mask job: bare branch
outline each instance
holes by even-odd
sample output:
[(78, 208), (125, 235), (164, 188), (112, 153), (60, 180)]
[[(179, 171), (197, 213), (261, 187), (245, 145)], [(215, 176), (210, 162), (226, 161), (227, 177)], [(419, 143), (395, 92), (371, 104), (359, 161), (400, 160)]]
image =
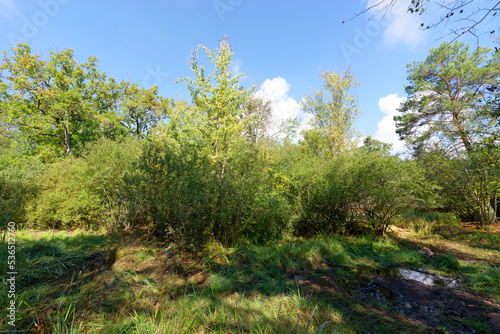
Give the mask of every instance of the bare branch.
[[(499, 6), (500, 6), (500, 1), (498, 1), (493, 7), (488, 10), (487, 11), (485, 15), (478, 21), (476, 22), (470, 27), (463, 31), (462, 31), (461, 35), (462, 35), (469, 32), (470, 33), (481, 23), (486, 19), (486, 17), (494, 11), (497, 11)], [(461, 36), (457, 35), (451, 42), (453, 42)], [(474, 33), (473, 35), (477, 37)]]
[[(479, 45), (479, 36), (486, 34), (488, 32), (481, 32), (480, 27), (485, 26), (493, 20), (500, 8), (500, 1), (496, 1), (490, 5), (474, 9), (473, 6), (478, 1), (470, 0), (423, 0), (412, 2), (408, 7), (408, 12), (414, 14), (423, 15), (427, 10), (430, 5), (437, 7), (437, 9), (444, 12), (441, 17), (431, 24), (426, 25), (422, 24), (421, 30), (427, 30), (442, 25), (446, 26), (452, 22), (454, 23), (467, 22), (458, 28), (450, 28), (450, 33), (440, 38), (447, 37), (451, 35), (455, 35), (451, 42), (453, 42), (463, 36), (469, 34), (476, 37)], [(364, 14), (370, 13), (371, 17), (382, 16), (382, 20), (393, 10), (395, 6), (402, 3), (402, 0), (380, 0), (372, 5), (367, 7), (346, 21), (349, 22)], [(471, 13), (464, 13), (468, 8), (472, 9)], [(466, 15), (466, 17), (457, 18), (461, 14)], [(489, 22), (486, 18), (490, 18)], [(457, 19), (452, 20), (452, 17)]]

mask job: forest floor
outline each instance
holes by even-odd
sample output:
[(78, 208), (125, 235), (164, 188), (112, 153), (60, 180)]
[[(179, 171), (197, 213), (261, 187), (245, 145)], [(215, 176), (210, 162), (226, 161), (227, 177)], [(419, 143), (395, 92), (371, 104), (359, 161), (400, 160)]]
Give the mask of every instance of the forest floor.
[[(13, 327), (9, 322), (7, 306), (10, 301), (4, 292), (0, 297), (0, 332), (55, 333), (471, 333), (500, 333), (500, 225), (493, 226), (488, 231), (480, 230), (473, 224), (455, 225), (435, 225), (424, 234), (402, 226), (392, 226), (385, 237), (379, 238), (332, 236), (307, 239), (292, 237), (265, 245), (244, 244), (228, 248), (214, 242), (197, 251), (183, 251), (174, 244), (166, 244), (142, 232), (112, 234), (77, 231), (40, 231), (22, 230), (16, 232), (16, 255), (17, 259), (16, 296), (17, 317)], [(0, 254), (2, 262), (7, 254), (5, 244)], [(7, 282), (4, 278), (2, 291), (7, 291)]]

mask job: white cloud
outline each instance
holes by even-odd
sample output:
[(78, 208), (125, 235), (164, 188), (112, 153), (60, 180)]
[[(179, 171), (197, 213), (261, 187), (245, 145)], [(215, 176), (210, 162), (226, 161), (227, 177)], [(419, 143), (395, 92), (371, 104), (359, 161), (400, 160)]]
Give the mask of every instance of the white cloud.
[(284, 78), (279, 77), (271, 79), (266, 79), (261, 85), (259, 90), (255, 94), (257, 97), (272, 101), (273, 103), (284, 100), (288, 99), (288, 92), (290, 89), (290, 85)]
[(13, 0), (0, 0), (0, 17), (4, 17), (11, 20), (15, 17), (13, 17), (14, 14), (18, 14), (18, 10), (16, 8)]
[(302, 115), (303, 119), (298, 129), (299, 139), (302, 139), (302, 132), (305, 131), (309, 130), (313, 128), (312, 123), (314, 116), (313, 114), (302, 112)]
[(378, 105), (381, 112), (385, 115), (382, 120), (378, 124), (378, 128), (374, 138), (383, 142), (393, 144), (392, 151), (393, 154), (400, 153), (404, 152), (404, 141), (399, 140), (399, 136), (396, 132), (396, 125), (394, 121), (394, 117), (400, 113), (397, 110), (401, 103), (407, 99), (404, 97), (398, 97), (397, 94), (389, 94), (389, 95), (380, 99)]
[(279, 77), (271, 79), (266, 79), (261, 85), (259, 90), (254, 93), (256, 97), (258, 97), (262, 99), (271, 101), (272, 107), (271, 125), (267, 132), (270, 134), (274, 134), (278, 131), (281, 124), (288, 119), (304, 116), (301, 110), (299, 103), (288, 95), (290, 89), (290, 85), (284, 78)]
[[(417, 14), (412, 14), (407, 11), (411, 1), (407, 0), (397, 1), (395, 5), (386, 13), (383, 9), (384, 4), (373, 7), (370, 11), (371, 14), (378, 16), (382, 15), (385, 22), (384, 40), (387, 44), (392, 46), (403, 43), (413, 47), (422, 43), (426, 40), (428, 34), (428, 30), (421, 30), (420, 25), (423, 18)], [(369, 0), (366, 7), (369, 8), (380, 2), (380, 0)]]

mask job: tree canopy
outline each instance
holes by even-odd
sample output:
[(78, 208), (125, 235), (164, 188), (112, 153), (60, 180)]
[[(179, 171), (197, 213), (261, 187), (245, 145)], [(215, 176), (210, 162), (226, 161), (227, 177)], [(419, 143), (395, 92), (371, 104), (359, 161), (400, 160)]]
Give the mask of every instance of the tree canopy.
[(408, 65), (410, 86), (405, 87), (409, 97), (399, 108), (401, 114), (395, 117), (398, 135), (413, 147), (415, 156), (424, 161), (428, 168), (439, 175), (436, 181), (440, 186), (444, 205), (458, 213), (465, 220), (479, 221), (485, 227), (496, 220), (500, 190), (499, 180), (500, 170), (498, 106), (498, 92), (500, 72), (500, 64), (499, 53), (487, 48), (478, 47), (471, 52), (468, 45), (456, 41), (452, 44), (444, 43), (438, 48), (432, 49), (426, 60)]
[[(252, 89), (248, 90), (238, 84), (239, 79), (243, 74), (233, 75), (230, 65), (234, 54), (230, 46), (226, 35), (217, 49), (212, 51), (208, 47), (201, 45), (193, 52), (190, 62), (191, 68), (195, 79), (187, 78), (179, 80), (185, 82), (192, 97), (193, 104), (201, 115), (206, 119), (207, 129), (201, 129), (207, 144), (211, 147), (212, 157), (221, 166), (219, 177), (223, 180), (227, 157), (227, 155), (232, 147), (231, 142), (235, 136), (240, 135), (245, 127), (245, 122), (243, 106), (249, 99)], [(199, 63), (199, 58), (198, 54), (200, 49), (204, 51), (214, 67), (213, 72), (207, 75), (204, 65)]]
[(20, 44), (13, 51), (13, 55), (9, 58), (5, 51), (0, 68), (1, 91), (0, 102), (0, 112), (11, 125), (15, 127), (37, 145), (37, 151), (46, 156), (57, 157), (62, 154), (71, 155), (79, 150), (84, 143), (92, 140), (99, 136), (110, 136), (116, 127), (112, 115), (119, 92), (119, 86), (114, 80), (98, 70), (97, 59), (90, 56), (87, 62), (80, 64), (74, 59), (73, 50), (69, 49), (51, 53), (48, 61), (43, 60), (25, 44)]
[(330, 157), (336, 154), (350, 149), (356, 146), (356, 141), (359, 136), (354, 127), (354, 122), (356, 118), (360, 113), (357, 98), (353, 91), (360, 84), (354, 79), (350, 66), (337, 75), (333, 70), (320, 73), (323, 80), (323, 90), (317, 89), (311, 94), (305, 97), (301, 104), (304, 110), (313, 116), (311, 121), (312, 129), (305, 132), (304, 137), (304, 144), (310, 147), (311, 150), (326, 157)]
[(402, 115), (395, 117), (397, 131), (401, 139), (405, 139), (417, 149), (427, 146), (439, 145), (448, 152), (455, 152), (464, 149), (470, 152), (473, 144), (481, 141), (483, 137), (480, 132), (482, 127), (494, 125), (488, 117), (491, 106), (489, 102), (497, 93), (497, 88), (499, 84), (500, 64), (499, 53), (487, 48), (479, 47), (470, 53), (468, 45), (457, 41), (452, 44), (444, 43), (438, 48), (433, 48), (425, 61), (408, 65), (408, 79), (410, 83), (406, 88), (408, 99), (398, 108)]
[(154, 86), (150, 88), (139, 88), (137, 84), (125, 83), (123, 94), (120, 105), (122, 119), (121, 124), (126, 127), (131, 134), (142, 138), (147, 134), (149, 130), (155, 127), (161, 122), (168, 118), (168, 113), (171, 109), (173, 105), (173, 100), (163, 97), (158, 94), (158, 87)]

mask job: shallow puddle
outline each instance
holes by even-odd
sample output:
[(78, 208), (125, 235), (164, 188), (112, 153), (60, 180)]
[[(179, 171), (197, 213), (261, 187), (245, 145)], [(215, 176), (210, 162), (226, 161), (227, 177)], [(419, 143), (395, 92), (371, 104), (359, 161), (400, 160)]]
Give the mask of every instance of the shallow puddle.
[(369, 280), (364, 283), (357, 285), (357, 290), (365, 296), (374, 298), (380, 302), (391, 302), (398, 301), (403, 297), (398, 293), (394, 292), (379, 284)]
[(404, 279), (413, 280), (420, 282), (428, 286), (443, 286), (452, 288), (460, 285), (460, 279), (456, 278), (445, 277), (440, 275), (436, 275), (420, 271), (410, 269), (406, 269), (400, 268), (399, 272), (403, 277)]

